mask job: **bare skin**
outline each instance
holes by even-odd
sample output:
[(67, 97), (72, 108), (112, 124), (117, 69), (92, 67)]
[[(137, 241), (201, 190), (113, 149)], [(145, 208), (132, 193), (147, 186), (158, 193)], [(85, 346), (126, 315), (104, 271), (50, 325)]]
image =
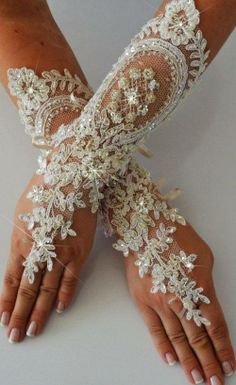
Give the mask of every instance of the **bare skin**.
[[(221, 364), (226, 361), (235, 369), (235, 360), (225, 321), (216, 297), (212, 279), (213, 256), (209, 248), (190, 226), (178, 231), (179, 242), (183, 249), (193, 251), (200, 256), (199, 263), (205, 267), (194, 271), (194, 276), (205, 289), (212, 302), (203, 312), (213, 322), (208, 329), (198, 328), (178, 316), (180, 310), (177, 304), (168, 306), (168, 297), (160, 296), (154, 296), (149, 293), (151, 279), (147, 277), (142, 280), (138, 279), (137, 270), (133, 265), (133, 256), (126, 259), (127, 276), (131, 292), (142, 313), (153, 336), (156, 346), (166, 361), (166, 353), (172, 353), (173, 357), (181, 363), (191, 382), (193, 382), (191, 372), (195, 367), (207, 378), (209, 385), (213, 385), (209, 378), (215, 375), (220, 379), (220, 384), (224, 384), (223, 371)], [(22, 261), (28, 253), (30, 244), (25, 242), (22, 231), (28, 233), (17, 218), (18, 213), (26, 212), (30, 210), (28, 198), (26, 201), (25, 191), (17, 204), (15, 221), (9, 258), (0, 299), (0, 317), (3, 312), (10, 312), (7, 331), (8, 337), (13, 328), (20, 329), (19, 341), (23, 340), (28, 326), (31, 320), (35, 320), (37, 324), (36, 334), (40, 334), (55, 300), (63, 303), (66, 309), (71, 302), (78, 282), (78, 276), (84, 262), (91, 248), (96, 222), (96, 218), (88, 211), (81, 210), (74, 219), (75, 226), (80, 232), (80, 239), (69, 239), (58, 246), (58, 260), (55, 264), (53, 271), (37, 277), (35, 284), (29, 286), (23, 275)], [(19, 1), (1, 1), (0, 14), (0, 49), (2, 53), (0, 63), (0, 75), (3, 85), (7, 86), (6, 71), (9, 67), (17, 67), (24, 66), (37, 69), (39, 73), (47, 69), (56, 68), (60, 70), (67, 68), (73, 73), (78, 73), (86, 84), (84, 76), (70, 48), (52, 17), (45, 1), (34, 1), (33, 7), (29, 7), (31, 1), (21, 0), (17, 14), (13, 11)], [(213, 27), (208, 28), (208, 37), (206, 21), (203, 26), (205, 34), (212, 48), (211, 60), (234, 27), (235, 17), (235, 8), (232, 1), (224, 1), (216, 0), (214, 10), (216, 18), (220, 15), (224, 17), (224, 28), (217, 30), (219, 35), (221, 30), (223, 34), (214, 39)], [(198, 8), (203, 9), (204, 1), (197, 0)], [(26, 190), (36, 183), (35, 175)], [(207, 2), (209, 6), (214, 4), (212, 0)], [(27, 7), (27, 17), (24, 15)], [(30, 239), (27, 233), (26, 238)]]

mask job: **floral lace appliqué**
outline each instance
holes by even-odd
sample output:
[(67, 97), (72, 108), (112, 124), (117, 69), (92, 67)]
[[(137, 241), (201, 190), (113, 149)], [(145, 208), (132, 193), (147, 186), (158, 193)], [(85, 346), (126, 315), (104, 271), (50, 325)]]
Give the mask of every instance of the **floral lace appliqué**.
[[(197, 287), (197, 283), (189, 278), (188, 275), (195, 267), (194, 263), (198, 256), (194, 254), (189, 255), (179, 248), (174, 236), (176, 229), (175, 222), (185, 226), (186, 223), (184, 219), (176, 208), (168, 208), (167, 203), (162, 200), (161, 196), (152, 182), (149, 174), (138, 166), (133, 159), (130, 163), (126, 172), (118, 182), (114, 182), (112, 187), (108, 187), (105, 191), (105, 198), (101, 208), (101, 214), (104, 220), (104, 224), (107, 236), (115, 233), (120, 238), (114, 245), (115, 249), (123, 253), (127, 257), (130, 252), (135, 252), (137, 257), (135, 264), (138, 268), (140, 277), (143, 278), (146, 274), (150, 274), (152, 278), (152, 284), (151, 291), (153, 294), (162, 293), (164, 294), (169, 293), (173, 294), (172, 300), (177, 299), (181, 301), (185, 311), (185, 315), (188, 320), (193, 319), (198, 326), (202, 324), (209, 325), (209, 321), (203, 317), (197, 305), (201, 302), (209, 304), (210, 300), (203, 294), (203, 288)], [(120, 197), (122, 197), (122, 210), (120, 210)]]
[(199, 15), (199, 11), (195, 7), (193, 0), (179, 0), (166, 5), (165, 17), (161, 20), (160, 25), (160, 35), (162, 39), (170, 39), (173, 45), (177, 46), (182, 45), (186, 45), (192, 39), (194, 35), (194, 31), (200, 21)]
[(8, 71), (8, 86), (11, 94), (17, 97), (20, 117), (22, 122), (25, 126), (25, 130), (32, 138), (33, 144), (43, 148), (51, 146), (51, 138), (53, 123), (56, 116), (74, 111), (78, 112), (82, 110), (92, 95), (92, 90), (83, 84), (77, 75), (73, 76), (66, 68), (63, 75), (58, 70), (44, 71), (40, 78), (32, 69), (24, 68), (14, 69), (10, 68)]

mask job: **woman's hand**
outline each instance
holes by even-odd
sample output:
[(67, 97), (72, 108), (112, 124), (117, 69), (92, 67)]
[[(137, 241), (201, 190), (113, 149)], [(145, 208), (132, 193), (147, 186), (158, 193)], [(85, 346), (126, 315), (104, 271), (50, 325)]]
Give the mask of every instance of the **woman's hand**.
[(18, 215), (24, 213), (32, 212), (33, 205), (31, 201), (26, 198), (27, 192), (31, 191), (33, 185), (42, 185), (42, 176), (35, 175), (31, 180), (26, 190), (18, 201), (15, 213), (14, 225), (9, 256), (0, 297), (0, 313), (1, 323), (4, 327), (8, 325), (7, 334), (9, 338), (9, 342), (18, 342), (23, 340), (27, 331), (28, 336), (38, 335), (41, 331), (56, 300), (57, 310), (59, 313), (66, 309), (70, 305), (79, 281), (79, 276), (82, 266), (91, 250), (96, 226), (96, 215), (92, 214), (90, 208), (77, 209), (74, 214), (72, 227), (78, 235), (74, 237), (69, 236), (63, 241), (57, 238), (55, 242), (57, 256), (54, 260), (52, 271), (39, 271), (36, 275), (34, 283), (30, 284), (27, 277), (23, 276), (23, 262), (30, 252), (32, 244), (32, 239), (30, 233), (25, 224), (18, 219)]
[(208, 385), (220, 385), (224, 384), (224, 374), (230, 376), (235, 369), (235, 357), (225, 319), (215, 291), (212, 274), (213, 262), (214, 258), (209, 247), (200, 237), (188, 223), (186, 226), (177, 225), (177, 230), (175, 234), (175, 238), (183, 250), (190, 253), (194, 253), (198, 255), (195, 268), (190, 275), (198, 284), (204, 288), (204, 294), (211, 300), (210, 304), (200, 304), (203, 316), (210, 320), (211, 325), (206, 327), (203, 326), (199, 327), (192, 321), (187, 321), (184, 315), (182, 303), (176, 301), (169, 304), (170, 294), (155, 294), (150, 293), (151, 283), (151, 277), (146, 275), (140, 280), (137, 268), (134, 264), (135, 259), (135, 254), (130, 255), (125, 261), (128, 282), (131, 294), (139, 309), (149, 329), (156, 347), (160, 354), (166, 362), (172, 365), (178, 360), (181, 364), (191, 383), (201, 383), (206, 378)]

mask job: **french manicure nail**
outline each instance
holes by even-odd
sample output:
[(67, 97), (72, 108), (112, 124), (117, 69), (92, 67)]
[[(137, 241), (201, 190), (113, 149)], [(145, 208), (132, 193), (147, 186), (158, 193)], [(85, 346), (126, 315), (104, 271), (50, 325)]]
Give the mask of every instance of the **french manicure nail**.
[(234, 372), (234, 371), (230, 363), (231, 362), (226, 361), (222, 363), (223, 370), (225, 375), (228, 376), (232, 376)]
[(60, 301), (57, 306), (57, 310), (56, 308), (57, 313), (59, 313), (59, 314), (63, 312), (65, 310), (65, 306), (63, 302)]
[(211, 385), (222, 385), (222, 384), (218, 377), (215, 375), (216, 376), (212, 376), (210, 379), (210, 381)]
[(8, 312), (3, 312), (1, 317), (1, 321), (0, 322), (1, 326), (3, 326), (3, 327), (8, 325), (10, 318), (10, 313)]
[(166, 356), (167, 364), (168, 362), (169, 366), (174, 366), (176, 363), (176, 361), (173, 355), (171, 354), (173, 353), (167, 353)]
[(13, 328), (11, 331), (9, 338), (9, 342), (12, 343), (18, 342), (19, 340), (20, 334), (20, 330), (16, 328)]
[(26, 334), (28, 337), (32, 337), (35, 336), (36, 332), (37, 325), (35, 321), (31, 321), (31, 322), (27, 330)]
[(195, 383), (196, 384), (200, 384), (204, 382), (204, 380), (202, 376), (202, 375), (198, 369), (195, 369), (191, 371), (191, 374), (193, 379)]

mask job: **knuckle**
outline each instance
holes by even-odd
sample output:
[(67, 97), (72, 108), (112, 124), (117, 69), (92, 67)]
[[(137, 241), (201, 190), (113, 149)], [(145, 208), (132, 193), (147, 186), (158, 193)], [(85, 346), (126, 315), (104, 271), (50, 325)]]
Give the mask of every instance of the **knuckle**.
[(218, 362), (216, 361), (210, 361), (210, 362), (203, 364), (204, 370), (206, 372), (210, 372), (210, 373), (214, 372), (218, 373), (217, 372), (221, 371), (221, 369)]
[(11, 273), (9, 272), (7, 272), (4, 277), (4, 284), (9, 287), (15, 288), (19, 286), (20, 280), (21, 279), (19, 279)]
[(37, 291), (31, 288), (23, 286), (20, 286), (18, 293), (20, 297), (21, 297), (25, 299), (31, 300), (35, 299), (36, 295), (37, 295)]
[(47, 317), (49, 312), (48, 310), (43, 308), (35, 307), (31, 315), (31, 319), (36, 320), (37, 320), (37, 323), (43, 322)]
[(227, 338), (228, 336), (228, 331), (226, 325), (223, 323), (219, 323), (221, 324), (212, 325), (214, 326), (210, 327), (209, 332), (212, 338), (217, 340), (221, 340)]
[(24, 323), (26, 321), (26, 317), (22, 314), (18, 313), (14, 313), (14, 311), (11, 318), (11, 324), (13, 323), (20, 324)]
[(57, 288), (51, 287), (45, 285), (41, 285), (40, 288), (40, 293), (44, 294), (51, 297), (55, 296), (57, 292)]
[(179, 331), (174, 333), (169, 334), (169, 338), (171, 342), (175, 345), (177, 344), (181, 344), (187, 342), (187, 338), (184, 332), (183, 331)]
[(196, 362), (195, 358), (192, 354), (188, 354), (190, 355), (187, 355), (182, 358), (181, 359), (181, 363), (184, 367), (188, 367), (188, 368), (196, 366)]
[(231, 359), (231, 357), (234, 357), (234, 353), (232, 347), (230, 346), (224, 346), (224, 345), (220, 347), (217, 347), (216, 351), (217, 351), (218, 356), (220, 356), (220, 359), (224, 361), (227, 361)]
[(189, 342), (192, 347), (195, 348), (202, 348), (209, 344), (209, 339), (207, 333), (207, 332), (202, 331), (200, 334), (194, 335), (189, 338)]
[(153, 324), (149, 326), (149, 330), (151, 335), (156, 338), (163, 337), (163, 333), (164, 335), (162, 328), (158, 325), (153, 325)]
[(78, 281), (77, 278), (71, 275), (70, 277), (66, 276), (63, 278), (62, 285), (65, 289), (69, 290), (74, 289), (77, 284)]

